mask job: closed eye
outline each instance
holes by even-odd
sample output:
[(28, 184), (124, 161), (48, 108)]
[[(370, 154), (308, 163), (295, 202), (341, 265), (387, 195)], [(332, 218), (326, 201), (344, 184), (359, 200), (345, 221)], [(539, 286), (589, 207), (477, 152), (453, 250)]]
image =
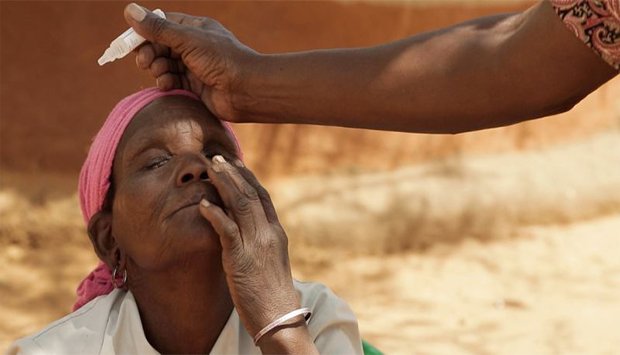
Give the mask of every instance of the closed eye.
[(145, 168), (148, 170), (151, 170), (159, 168), (165, 165), (169, 160), (169, 158), (167, 157), (159, 157), (150, 161)]

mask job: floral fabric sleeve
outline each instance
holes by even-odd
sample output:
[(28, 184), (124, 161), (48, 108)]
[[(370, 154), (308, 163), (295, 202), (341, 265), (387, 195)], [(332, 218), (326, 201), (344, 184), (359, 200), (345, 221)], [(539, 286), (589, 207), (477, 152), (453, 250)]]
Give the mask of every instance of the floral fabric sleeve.
[(549, 0), (557, 13), (565, 24), (575, 35), (609, 64), (617, 70), (620, 70), (620, 0)]

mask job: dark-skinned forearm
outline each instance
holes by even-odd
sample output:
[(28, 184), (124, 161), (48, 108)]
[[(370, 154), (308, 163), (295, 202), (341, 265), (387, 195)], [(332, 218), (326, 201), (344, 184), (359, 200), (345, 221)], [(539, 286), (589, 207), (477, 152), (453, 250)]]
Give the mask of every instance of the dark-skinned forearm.
[(439, 31), (419, 35), (385, 45), (368, 48), (328, 50), (286, 54), (260, 55), (247, 79), (244, 93), (236, 102), (244, 120), (258, 122), (283, 122), (341, 126), (413, 132), (454, 133), (507, 125), (564, 111), (615, 75), (615, 71), (575, 38), (555, 16), (549, 4), (541, 3), (523, 13), (499, 15), (475, 20)]

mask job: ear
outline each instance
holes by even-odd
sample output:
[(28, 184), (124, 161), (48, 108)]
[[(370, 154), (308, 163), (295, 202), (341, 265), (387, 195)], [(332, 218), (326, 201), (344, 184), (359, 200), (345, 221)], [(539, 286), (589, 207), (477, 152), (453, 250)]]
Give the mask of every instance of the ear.
[(114, 269), (116, 267), (124, 268), (124, 260), (122, 260), (122, 253), (118, 244), (112, 233), (112, 215), (110, 212), (100, 211), (95, 214), (90, 220), (88, 226), (88, 234), (97, 255), (110, 269)]

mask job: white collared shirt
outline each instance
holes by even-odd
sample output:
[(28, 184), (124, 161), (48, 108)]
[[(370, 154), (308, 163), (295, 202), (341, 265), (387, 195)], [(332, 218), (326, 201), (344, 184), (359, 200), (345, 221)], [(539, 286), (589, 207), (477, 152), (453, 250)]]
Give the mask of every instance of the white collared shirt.
[[(142, 355), (159, 354), (149, 343), (145, 336), (136, 302), (131, 292), (116, 289), (108, 295), (99, 296), (76, 311), (51, 324), (36, 334), (18, 340), (8, 349), (7, 354), (138, 354)], [(361, 340), (356, 319), (348, 305), (324, 285), (315, 283), (306, 283), (295, 281), (294, 284), (301, 297), (301, 306), (311, 308), (312, 315), (308, 323), (309, 332), (319, 352), (326, 354), (362, 354)], [(210, 353), (215, 354), (261, 354), (260, 348), (254, 346), (253, 340), (241, 323), (237, 312), (234, 308), (229, 318)]]

